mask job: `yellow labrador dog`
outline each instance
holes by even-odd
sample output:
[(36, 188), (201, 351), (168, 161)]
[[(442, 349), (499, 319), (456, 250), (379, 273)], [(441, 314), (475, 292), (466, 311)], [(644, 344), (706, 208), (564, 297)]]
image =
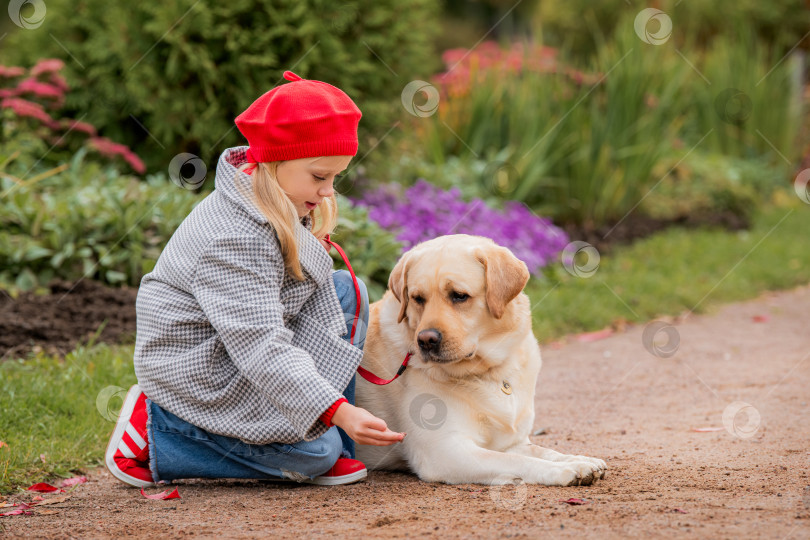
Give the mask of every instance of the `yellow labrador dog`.
[(386, 379), (393, 377), (408, 352), (413, 353), (404, 375), (388, 385), (378, 387), (357, 376), (356, 403), (384, 420), (392, 430), (408, 433), (402, 443), (389, 446), (357, 445), (357, 457), (371, 469), (410, 469), (427, 482), (501, 484), (519, 478), (528, 483), (563, 486), (588, 485), (605, 474), (605, 461), (579, 455), (568, 455), (530, 443), (529, 435), (533, 425), (535, 385), (541, 365), (540, 349), (532, 330), (529, 297), (522, 292), (530, 276), (526, 266), (507, 249), (482, 236), (446, 235), (417, 245), (402, 256), (391, 273), (385, 297), (370, 306), (370, 319), (361, 366)]

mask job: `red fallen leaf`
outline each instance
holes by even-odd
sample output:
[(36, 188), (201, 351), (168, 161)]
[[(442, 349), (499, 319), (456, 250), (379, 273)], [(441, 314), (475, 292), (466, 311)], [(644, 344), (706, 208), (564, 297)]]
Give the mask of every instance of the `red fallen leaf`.
[(46, 483), (37, 483), (26, 489), (31, 491), (47, 493), (54, 492), (64, 492), (64, 490), (58, 488)]
[(25, 509), (16, 509), (18, 510), (9, 511), (11, 512), (0, 513), (0, 517), (6, 516), (21, 515), (30, 515), (33, 513), (32, 512), (24, 510)]
[(758, 323), (763, 323), (768, 321), (770, 316), (766, 315), (756, 315), (752, 317), (753, 322)]
[(713, 432), (722, 431), (726, 428), (722, 427), (704, 427), (700, 428), (692, 428), (691, 431), (698, 432)]
[(145, 493), (143, 488), (141, 488), (140, 492), (146, 499), (161, 500), (179, 498), (181, 498), (176, 487), (170, 494), (167, 490), (158, 494), (148, 495)]
[(78, 476), (63, 480), (59, 487), (69, 487), (87, 482), (87, 478), (84, 476)]
[(688, 513), (688, 512), (679, 508), (676, 508), (672, 509), (672, 512), (676, 512), (685, 514)]
[(563, 502), (568, 504), (571, 505), (583, 505), (588, 503), (588, 501), (583, 499), (575, 498), (570, 498), (566, 500), (559, 500), (559, 502)]
[(9, 447), (9, 445), (3, 441), (0, 441), (0, 448), (1, 448), (5, 446), (5, 447)]
[(593, 332), (582, 333), (577, 335), (576, 337), (579, 342), (591, 342), (606, 338), (613, 334), (613, 330), (610, 328), (605, 328), (605, 329)]

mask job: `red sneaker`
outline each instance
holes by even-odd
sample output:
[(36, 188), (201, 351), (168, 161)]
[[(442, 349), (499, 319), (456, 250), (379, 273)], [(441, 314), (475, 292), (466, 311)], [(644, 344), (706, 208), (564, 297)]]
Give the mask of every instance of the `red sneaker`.
[(109, 441), (105, 455), (105, 462), (108, 469), (118, 480), (136, 487), (146, 487), (154, 485), (152, 475), (149, 466), (149, 453), (146, 428), (147, 416), (145, 403), (146, 397), (140, 390), (139, 386), (136, 384), (131, 387), (124, 400), (115, 428)]
[(326, 473), (311, 480), (305, 482), (320, 485), (340, 485), (353, 483), (367, 478), (367, 470), (363, 463), (355, 459), (343, 458), (339, 458), (333, 467)]

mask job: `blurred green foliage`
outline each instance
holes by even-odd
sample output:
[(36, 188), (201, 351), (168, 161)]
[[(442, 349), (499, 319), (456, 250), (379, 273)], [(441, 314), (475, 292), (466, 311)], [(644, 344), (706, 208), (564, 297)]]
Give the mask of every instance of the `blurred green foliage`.
[(810, 10), (804, 0), (773, 0), (766, 2), (758, 0), (724, 0), (702, 1), (664, 0), (653, 2), (641, 0), (540, 0), (533, 14), (534, 28), (537, 36), (546, 44), (563, 47), (579, 58), (586, 58), (605, 41), (613, 40), (615, 31), (621, 31), (620, 21), (629, 15), (633, 17), (644, 8), (652, 7), (662, 10), (671, 18), (673, 25), (673, 38), (679, 47), (687, 40), (692, 39), (700, 46), (707, 44), (715, 37), (729, 33), (742, 26), (750, 26), (753, 31), (752, 39), (773, 46), (779, 57), (798, 44), (810, 27)]
[[(801, 86), (796, 83), (799, 67), (791, 60), (782, 61), (775, 51), (756, 40), (752, 27), (739, 27), (716, 37), (706, 49), (697, 46), (694, 39), (681, 49), (644, 43), (634, 32), (633, 17), (624, 16), (610, 41), (600, 42), (586, 68), (578, 70), (559, 51), (549, 69), (504, 73), (503, 66), (485, 66), (487, 55), (472, 52), (456, 70), (454, 83), (435, 82), (442, 91), (437, 113), (420, 118), (403, 112), (403, 138), (390, 143), (390, 152), (369, 156), (370, 177), (410, 183), (420, 176), (441, 186), (460, 185), (467, 192), (483, 198), (517, 199), (559, 223), (571, 223), (591, 230), (624, 218), (662, 178), (661, 164), (674, 154), (688, 164), (693, 149), (758, 162), (757, 168), (773, 170), (759, 177), (774, 184), (786, 181), (800, 157), (798, 140), (801, 112)], [(750, 217), (745, 190), (734, 190), (741, 200), (715, 199), (721, 211), (736, 211), (744, 222)], [(466, 88), (458, 80), (465, 69), (470, 71)], [(524, 57), (524, 69), (532, 58)]]
[(107, 137), (126, 144), (145, 159), (149, 172), (163, 171), (178, 152), (189, 152), (199, 156), (212, 168), (222, 150), (245, 142), (232, 120), (263, 93), (283, 82), (282, 71), (291, 69), (302, 77), (326, 81), (346, 91), (365, 113), (360, 123), (361, 151), (372, 146), (394, 121), (400, 89), (410, 80), (439, 68), (432, 41), (437, 31), (438, 5), (430, 0), (412, 0), (406, 4), (391, 0), (355, 0), (347, 3), (324, 0), (236, 0), (224, 3), (210, 0), (175, 2), (110, 2), (103, 0), (49, 0), (43, 25), (33, 31), (15, 28), (2, 42), (4, 63), (28, 66), (44, 56), (62, 58), (66, 64), (65, 75), (74, 90), (68, 98), (67, 107), (76, 110), (75, 116), (96, 126)]
[[(159, 256), (172, 234), (191, 211), (211, 190), (206, 190), (197, 194), (179, 187), (162, 174), (150, 175), (144, 179), (119, 173), (115, 167), (92, 161), (85, 148), (78, 151), (69, 162), (55, 168), (47, 168), (37, 164), (35, 158), (47, 150), (43, 141), (18, 132), (16, 138), (0, 143), (0, 288), (11, 291), (30, 290), (45, 286), (53, 277), (72, 281), (86, 277), (112, 285), (125, 284), (137, 287), (142, 276), (152, 270)], [(362, 208), (352, 208), (347, 199), (339, 195), (339, 229), (334, 239), (344, 245), (355, 271), (367, 284), (370, 297), (375, 300), (382, 296), (387, 286), (388, 274), (401, 253), (401, 246), (392, 235), (367, 219), (367, 211)], [(331, 253), (335, 261), (343, 261), (333, 249)]]

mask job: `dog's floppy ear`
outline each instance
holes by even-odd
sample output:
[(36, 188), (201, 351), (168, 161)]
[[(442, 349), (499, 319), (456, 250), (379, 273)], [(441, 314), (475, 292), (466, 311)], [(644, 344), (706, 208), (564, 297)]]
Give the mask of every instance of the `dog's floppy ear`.
[(402, 322), (406, 317), (405, 313), (407, 308), (409, 298), (406, 279), (407, 277), (407, 267), (409, 256), (408, 252), (400, 258), (400, 259), (393, 269), (389, 277), (388, 287), (400, 303), (401, 307), (397, 322), (398, 323)]
[(494, 246), (476, 251), (476, 258), (484, 265), (486, 285), (486, 300), (489, 310), (496, 319), (500, 319), (503, 315), (506, 307), (525, 287), (529, 279), (530, 275), (526, 264), (515, 256), (509, 249), (499, 246)]

